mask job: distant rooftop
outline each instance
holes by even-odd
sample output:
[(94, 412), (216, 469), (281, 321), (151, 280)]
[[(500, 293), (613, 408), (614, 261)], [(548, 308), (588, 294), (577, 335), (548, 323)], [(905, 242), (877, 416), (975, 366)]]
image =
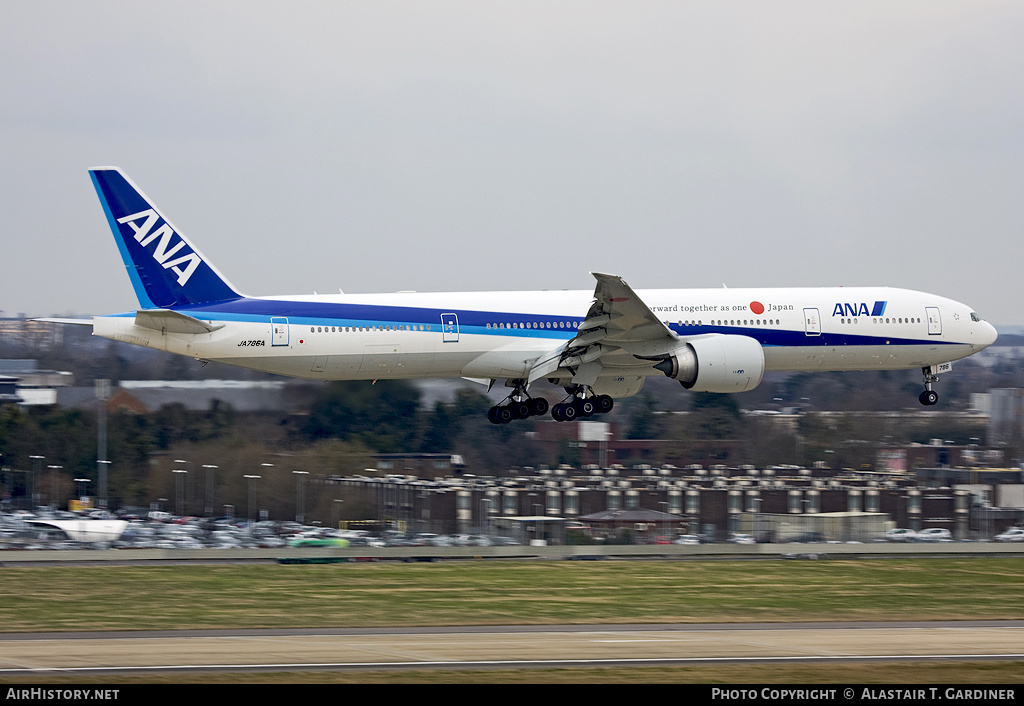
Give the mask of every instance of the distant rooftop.
[(36, 372), (38, 369), (37, 361), (33, 359), (0, 359), (0, 373), (4, 374), (15, 373)]
[(269, 390), (277, 390), (282, 388), (286, 385), (286, 381), (256, 381), (234, 380), (205, 380), (183, 381), (161, 380), (124, 380), (119, 383), (119, 387), (126, 389), (168, 389), (201, 390), (229, 389), (248, 390), (260, 389)]

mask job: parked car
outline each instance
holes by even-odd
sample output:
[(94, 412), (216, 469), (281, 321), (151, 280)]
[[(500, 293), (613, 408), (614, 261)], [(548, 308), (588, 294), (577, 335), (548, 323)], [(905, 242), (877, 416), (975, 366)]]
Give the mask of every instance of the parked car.
[(993, 537), (994, 541), (1001, 542), (1024, 542), (1024, 528), (1016, 527), (1010, 527), (1004, 532)]
[(886, 541), (895, 542), (912, 542), (917, 540), (917, 534), (914, 530), (897, 528), (888, 530), (885, 534)]
[(503, 536), (497, 536), (492, 538), (492, 541), (495, 546), (516, 546), (521, 544), (511, 537)]
[(928, 528), (917, 532), (917, 541), (924, 542), (952, 542), (953, 540), (950, 530), (942, 528)]
[(735, 533), (731, 535), (728, 541), (731, 543), (742, 544), (756, 544), (755, 538), (751, 535), (747, 534), (739, 534)]

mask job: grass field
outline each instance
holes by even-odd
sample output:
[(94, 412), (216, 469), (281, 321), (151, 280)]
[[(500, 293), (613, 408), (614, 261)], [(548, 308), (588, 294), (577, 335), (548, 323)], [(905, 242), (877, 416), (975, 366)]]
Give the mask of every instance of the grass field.
[[(1024, 619), (1024, 559), (974, 557), (953, 559), (867, 559), (831, 561), (616, 561), (586, 562), (468, 561), (409, 564), (365, 563), (322, 565), (253, 565), (141, 567), (119, 566), (0, 568), (0, 630), (12, 632), (292, 627), (348, 627), (511, 624), (761, 622)], [(722, 681), (767, 680), (755, 673), (780, 676), (780, 668), (709, 668), (599, 670), (608, 681)], [(972, 672), (963, 681), (1024, 681), (1024, 667), (1018, 662), (955, 667)], [(806, 669), (780, 681), (808, 681), (810, 673), (843, 682), (846, 668)], [(581, 670), (549, 670), (544, 681), (579, 681)], [(465, 675), (448, 681), (498, 681), (499, 674)], [(510, 682), (521, 672), (528, 682), (538, 676), (537, 670), (508, 670)], [(410, 673), (380, 675), (380, 681), (409, 681)], [(867, 679), (860, 664), (849, 680), (859, 683)], [(909, 665), (899, 665), (900, 681), (907, 682)], [(947, 668), (935, 673), (948, 682), (955, 674)], [(440, 676), (431, 672), (423, 681), (437, 681)], [(255, 675), (245, 675), (244, 681), (261, 680)], [(934, 670), (936, 665), (921, 664), (920, 669)]]
[(646, 667), (538, 668), (483, 670), (399, 670), (263, 672), (207, 672), (188, 674), (103, 676), (32, 677), (16, 679), (18, 684), (46, 683), (53, 684), (65, 683), (82, 685), (199, 683), (204, 684), (600, 684), (692, 684), (714, 685), (823, 684), (864, 685), (870, 684), (913, 685), (970, 684), (975, 685), (1024, 684), (1024, 662), (980, 661), (976, 662), (911, 662), (858, 664), (836, 663), (823, 667), (819, 665), (729, 665)]
[(2, 568), (0, 587), (0, 631), (134, 630), (239, 627), (322, 627), (665, 622), (743, 622), (992, 619), (1024, 619), (1024, 558), (976, 558), (954, 559), (869, 559), (834, 561), (729, 561), (695, 562), (649, 561), (553, 562), (459, 561), (409, 564), (365, 563), (322, 565), (252, 565), (139, 567), (117, 566)]

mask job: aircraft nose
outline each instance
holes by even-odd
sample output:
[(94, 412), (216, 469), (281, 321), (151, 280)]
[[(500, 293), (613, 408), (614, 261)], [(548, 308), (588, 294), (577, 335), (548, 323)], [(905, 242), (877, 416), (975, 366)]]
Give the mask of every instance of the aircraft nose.
[(980, 336), (982, 344), (987, 347), (993, 344), (996, 340), (998, 336), (997, 332), (994, 326), (990, 324), (986, 321), (981, 323), (985, 324)]

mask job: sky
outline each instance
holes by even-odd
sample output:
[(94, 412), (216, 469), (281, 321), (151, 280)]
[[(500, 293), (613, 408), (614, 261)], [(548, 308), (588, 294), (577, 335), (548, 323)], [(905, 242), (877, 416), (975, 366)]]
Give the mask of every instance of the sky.
[(138, 305), (86, 170), (96, 166), (120, 166), (238, 290), (250, 295), (350, 292), (593, 289), (592, 271), (619, 274), (635, 288), (881, 285), (919, 289), (966, 302), (993, 324), (1021, 324), (1024, 232), (1024, 2), (1002, 0), (619, 2), (445, 2), (90, 1), (0, 3), (0, 309), (5, 315), (60, 316), (125, 312)]

